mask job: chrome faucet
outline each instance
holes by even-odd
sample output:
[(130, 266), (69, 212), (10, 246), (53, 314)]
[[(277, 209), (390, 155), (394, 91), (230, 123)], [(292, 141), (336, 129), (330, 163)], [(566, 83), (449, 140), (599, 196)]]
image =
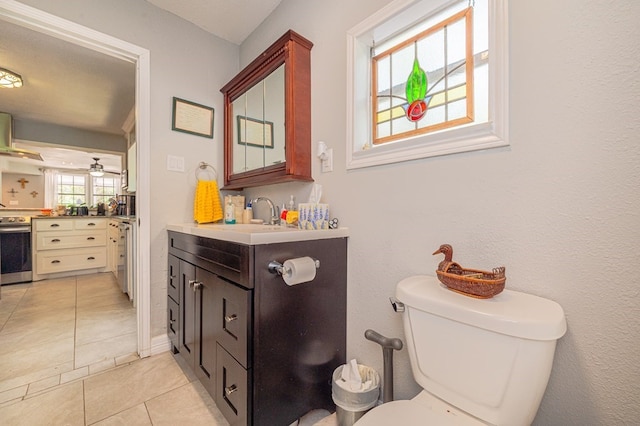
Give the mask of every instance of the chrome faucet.
[(278, 224), (280, 220), (279, 215), (278, 207), (276, 207), (270, 199), (266, 197), (258, 197), (251, 201), (251, 203), (253, 208), (255, 209), (256, 204), (260, 201), (264, 201), (269, 205), (270, 209), (271, 218), (270, 219), (269, 224), (274, 225)]

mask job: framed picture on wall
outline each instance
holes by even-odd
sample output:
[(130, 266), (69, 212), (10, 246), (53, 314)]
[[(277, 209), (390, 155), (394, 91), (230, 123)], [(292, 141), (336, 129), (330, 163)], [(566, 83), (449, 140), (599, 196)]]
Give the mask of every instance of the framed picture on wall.
[(206, 106), (175, 97), (173, 97), (173, 105), (172, 130), (183, 132), (209, 138), (213, 138), (214, 119), (214, 109)]
[(238, 136), (238, 144), (243, 145), (254, 146), (262, 148), (274, 148), (273, 139), (273, 122), (255, 119), (243, 116), (237, 116)]

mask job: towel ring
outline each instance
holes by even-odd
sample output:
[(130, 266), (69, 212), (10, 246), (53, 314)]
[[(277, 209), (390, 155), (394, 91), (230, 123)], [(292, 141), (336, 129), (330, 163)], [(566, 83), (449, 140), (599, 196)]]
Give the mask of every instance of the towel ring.
[(197, 181), (201, 180), (201, 173), (205, 173), (210, 171), (207, 169), (210, 169), (214, 176), (214, 180), (217, 180), (218, 177), (216, 169), (211, 165), (205, 162), (200, 162), (198, 167), (195, 171), (195, 176)]

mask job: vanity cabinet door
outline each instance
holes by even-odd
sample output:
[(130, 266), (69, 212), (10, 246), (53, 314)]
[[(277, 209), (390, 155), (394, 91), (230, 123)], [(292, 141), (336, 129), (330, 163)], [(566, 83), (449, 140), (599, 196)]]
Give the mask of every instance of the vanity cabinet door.
[(196, 299), (195, 322), (195, 367), (196, 375), (210, 394), (213, 395), (215, 391), (216, 342), (215, 337), (216, 321), (220, 317), (217, 300), (217, 291), (219, 278), (210, 272), (200, 268), (196, 268), (196, 282), (194, 287)]
[(244, 289), (218, 278), (218, 295), (217, 299), (218, 307), (218, 317), (215, 322), (216, 328), (216, 340), (221, 345), (245, 368), (249, 368), (248, 360), (250, 357), (248, 352), (249, 326), (251, 323), (251, 305), (252, 291)]
[(196, 266), (181, 260), (180, 262), (179, 299), (179, 331), (178, 336), (180, 341), (179, 348), (180, 354), (190, 367), (194, 370), (195, 360), (195, 343), (196, 339), (195, 328), (196, 295), (194, 291), (194, 285), (196, 281)]

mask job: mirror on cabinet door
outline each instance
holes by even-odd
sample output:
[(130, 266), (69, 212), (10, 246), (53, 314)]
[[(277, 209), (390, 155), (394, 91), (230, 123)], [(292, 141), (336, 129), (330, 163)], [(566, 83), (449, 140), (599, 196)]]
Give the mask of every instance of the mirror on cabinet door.
[(224, 125), (225, 141), (225, 189), (234, 189), (297, 180), (312, 181), (311, 172), (310, 87), (310, 50), (313, 44), (291, 30), (278, 40), (221, 89), (225, 97)]
[(234, 119), (233, 135), (233, 173), (236, 174), (264, 168), (270, 165), (275, 165), (285, 162), (285, 131), (284, 64), (271, 74), (247, 91), (234, 101), (232, 107)]

